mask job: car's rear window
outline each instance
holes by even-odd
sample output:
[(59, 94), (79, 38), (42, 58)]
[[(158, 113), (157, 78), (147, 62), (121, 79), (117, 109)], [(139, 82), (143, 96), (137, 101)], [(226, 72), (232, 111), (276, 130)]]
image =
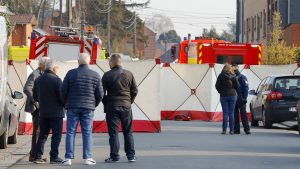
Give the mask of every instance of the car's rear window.
[(300, 77), (288, 77), (284, 78), (277, 78), (275, 81), (275, 89), (280, 90), (295, 90), (300, 89)]

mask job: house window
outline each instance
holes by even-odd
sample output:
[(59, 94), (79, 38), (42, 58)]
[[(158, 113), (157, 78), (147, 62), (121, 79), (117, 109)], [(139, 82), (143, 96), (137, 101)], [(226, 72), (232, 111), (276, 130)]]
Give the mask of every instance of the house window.
[(251, 33), (252, 33), (251, 40), (253, 43), (254, 39), (254, 35), (255, 25), (255, 20), (253, 16), (252, 21), (252, 29)]
[(269, 24), (271, 21), (271, 0), (268, 0), (267, 16), (268, 22)]
[(260, 32), (261, 24), (260, 26), (261, 21), (259, 20), (261, 20), (260, 16), (257, 16), (257, 41), (260, 41)]
[(247, 31), (246, 35), (246, 39), (248, 43), (249, 42), (249, 38), (250, 28), (250, 22), (249, 24), (250, 21), (248, 17), (247, 22), (247, 28), (246, 33)]
[(264, 11), (263, 22), (263, 33), (265, 38), (267, 33), (266, 32), (266, 26), (267, 22), (266, 24), (267, 20), (266, 22), (267, 17), (266, 19), (267, 15), (266, 17), (267, 14), (265, 9)]
[(263, 13), (261, 11), (260, 16), (260, 28), (262, 28), (263, 22)]

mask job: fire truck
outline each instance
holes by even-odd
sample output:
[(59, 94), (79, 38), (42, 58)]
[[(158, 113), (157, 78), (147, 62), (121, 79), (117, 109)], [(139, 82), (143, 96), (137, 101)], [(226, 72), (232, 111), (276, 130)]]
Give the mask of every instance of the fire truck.
[(42, 34), (34, 30), (31, 35), (31, 44), (30, 49), (29, 60), (33, 60), (37, 58), (46, 56), (55, 60), (62, 61), (67, 61), (74, 60), (78, 59), (79, 54), (84, 52), (90, 54), (91, 58), (91, 64), (96, 64), (97, 57), (100, 53), (98, 52), (101, 47), (101, 40), (97, 37), (90, 38), (88, 37), (80, 38), (77, 33), (79, 30), (78, 28), (74, 28), (54, 26), (49, 26), (55, 30), (56, 35), (50, 35)]
[(262, 44), (247, 44), (229, 43), (223, 40), (209, 39), (208, 38), (196, 37), (195, 40), (191, 40), (190, 37), (179, 44), (172, 47), (171, 49), (172, 57), (177, 58), (180, 64), (206, 64), (204, 63), (215, 64), (213, 63), (222, 64), (227, 63), (234, 64), (257, 65), (262, 64), (262, 58), (263, 48)]

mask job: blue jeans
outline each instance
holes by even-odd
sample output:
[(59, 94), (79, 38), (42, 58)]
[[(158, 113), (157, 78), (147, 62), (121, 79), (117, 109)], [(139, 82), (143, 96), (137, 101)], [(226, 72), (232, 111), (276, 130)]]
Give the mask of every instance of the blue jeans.
[(92, 126), (94, 114), (94, 112), (90, 110), (80, 109), (73, 109), (67, 111), (67, 123), (66, 144), (66, 151), (65, 158), (68, 159), (74, 159), (75, 138), (78, 124), (80, 122), (82, 134), (83, 146), (83, 159), (93, 158), (92, 157), (92, 152), (91, 154), (92, 146)]
[(223, 131), (226, 131), (227, 129), (228, 122), (228, 118), (229, 116), (229, 121), (230, 131), (233, 132), (234, 130), (234, 117), (235, 107), (237, 99), (237, 96), (225, 96), (220, 98), (221, 104), (223, 111), (223, 126), (222, 124)]

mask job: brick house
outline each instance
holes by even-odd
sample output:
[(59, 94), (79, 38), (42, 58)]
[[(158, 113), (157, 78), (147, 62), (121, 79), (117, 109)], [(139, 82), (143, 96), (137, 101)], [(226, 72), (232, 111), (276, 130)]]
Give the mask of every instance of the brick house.
[(300, 4), (300, 0), (237, 0), (238, 4), (238, 8), (237, 25), (241, 27), (238, 30), (238, 37), (241, 37), (240, 42), (247, 43), (262, 43), (266, 44), (268, 38), (272, 29), (272, 19), (274, 11), (278, 11), (281, 13), (282, 21), (282, 26), (284, 30), (283, 38), (289, 46), (293, 45), (300, 46), (300, 12), (299, 8)]
[(9, 45), (14, 46), (30, 46), (30, 37), (34, 27), (37, 25), (37, 21), (35, 16), (33, 15), (11, 15), (10, 18), (12, 25), (14, 25), (14, 30), (13, 30), (10, 38), (9, 39)]
[(157, 55), (156, 50), (156, 33), (146, 26), (144, 26), (144, 35), (148, 37), (148, 41), (147, 44), (145, 44), (144, 50), (144, 54), (142, 58), (143, 59), (153, 59), (161, 55)]

